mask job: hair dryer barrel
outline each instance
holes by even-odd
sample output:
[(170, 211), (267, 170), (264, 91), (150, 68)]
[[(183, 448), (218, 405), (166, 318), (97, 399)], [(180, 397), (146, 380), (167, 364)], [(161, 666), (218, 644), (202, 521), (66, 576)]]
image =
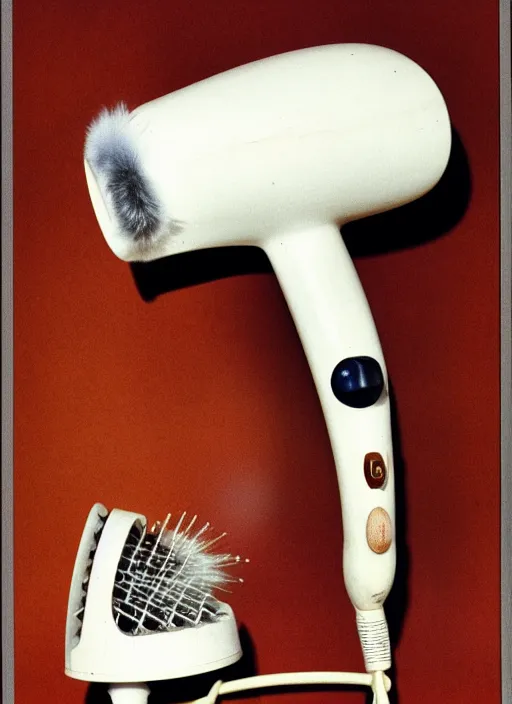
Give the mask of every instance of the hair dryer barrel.
[[(257, 244), (278, 233), (331, 222), (338, 224), (399, 206), (424, 194), (440, 179), (448, 159), (451, 137), (448, 114), (441, 93), (427, 73), (411, 60), (391, 50), (367, 45), (349, 44), (327, 46), (292, 52), (236, 68), (150, 102), (112, 121), (102, 130), (98, 124), (90, 132), (86, 157), (86, 170), (93, 203), (105, 237), (116, 254), (124, 260), (142, 260), (205, 247), (235, 244)], [(152, 231), (135, 240), (123, 226), (105, 166), (108, 156), (120, 146), (130, 151), (158, 211)]]

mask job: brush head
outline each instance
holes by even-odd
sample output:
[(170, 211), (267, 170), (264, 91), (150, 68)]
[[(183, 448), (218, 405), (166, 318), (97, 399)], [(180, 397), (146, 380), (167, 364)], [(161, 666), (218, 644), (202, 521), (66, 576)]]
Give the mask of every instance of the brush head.
[(223, 535), (211, 539), (209, 523), (196, 529), (196, 518), (187, 521), (184, 513), (172, 528), (169, 517), (147, 530), (145, 516), (115, 509), (109, 513), (102, 504), (95, 504), (89, 514), (80, 543), (71, 584), (66, 627), (66, 674), (74, 678), (92, 681), (117, 682), (147, 681), (192, 675), (223, 667), (239, 659), (241, 651), (233, 610), (214, 596), (213, 590), (225, 588), (227, 583), (237, 581), (226, 572), (226, 568), (240, 561), (239, 557), (214, 553), (210, 549)]
[(141, 532), (135, 524), (127, 538), (117, 569), (113, 593), (113, 610), (116, 623), (123, 632), (133, 635), (165, 632), (178, 628), (192, 627), (207, 623), (215, 623), (222, 616), (222, 604), (212, 595), (215, 590), (224, 589), (228, 583), (237, 581), (226, 572), (226, 568), (240, 562), (240, 557), (210, 552), (210, 547), (224, 536), (209, 538), (210, 527), (208, 523), (195, 530), (196, 516), (187, 522), (186, 514), (182, 514), (174, 528), (169, 526), (170, 514), (162, 524), (156, 523), (150, 532)]
[(403, 55), (381, 47), (358, 44), (338, 44), (285, 53), (228, 71), (142, 105), (131, 113), (123, 106), (104, 112), (89, 127), (85, 149), (85, 170), (91, 198), (102, 232), (113, 251), (123, 260), (149, 260), (175, 253), (216, 246), (264, 243), (268, 238), (327, 224), (339, 224), (396, 207), (421, 196), (437, 183), (447, 164), (452, 136), (447, 110), (440, 91), (424, 70)]

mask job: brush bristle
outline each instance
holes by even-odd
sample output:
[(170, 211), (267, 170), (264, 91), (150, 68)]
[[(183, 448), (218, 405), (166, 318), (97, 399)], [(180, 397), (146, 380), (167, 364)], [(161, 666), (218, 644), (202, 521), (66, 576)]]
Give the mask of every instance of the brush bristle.
[(194, 531), (195, 516), (185, 528), (185, 514), (183, 514), (174, 529), (169, 529), (169, 515), (163, 524), (156, 524), (151, 532), (141, 534), (135, 526), (128, 538), (118, 566), (113, 594), (113, 612), (117, 625), (124, 632), (135, 636), (217, 621), (222, 614), (222, 605), (213, 595), (213, 590), (224, 588), (227, 583), (237, 581), (226, 572), (226, 568), (239, 562), (241, 558), (226, 554), (214, 554), (208, 549), (224, 535), (208, 540), (209, 523)]
[(104, 109), (88, 128), (85, 145), (84, 155), (95, 175), (117, 220), (121, 234), (137, 242), (146, 243), (154, 237), (161, 226), (163, 217), (162, 208), (151, 184), (144, 171), (137, 148), (127, 128), (130, 118), (130, 114), (125, 104), (121, 103), (111, 110)]

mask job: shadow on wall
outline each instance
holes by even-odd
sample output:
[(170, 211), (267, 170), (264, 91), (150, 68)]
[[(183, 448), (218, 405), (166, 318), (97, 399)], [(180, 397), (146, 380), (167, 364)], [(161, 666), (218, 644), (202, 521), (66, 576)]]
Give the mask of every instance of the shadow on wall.
[[(453, 142), (449, 163), (441, 180), (433, 190), (420, 199), (400, 208), (346, 225), (342, 230), (348, 249), (353, 257), (371, 256), (418, 246), (446, 235), (463, 218), (471, 198), (471, 179), (467, 155), (457, 132), (453, 130)], [(166, 292), (231, 276), (255, 273), (271, 273), (272, 269), (266, 255), (256, 247), (231, 247), (176, 255), (147, 263), (133, 263), (131, 269), (138, 292), (144, 301), (149, 302)], [(409, 601), (409, 577), (410, 557), (407, 544), (407, 514), (405, 461), (402, 455), (399, 418), (393, 388), (390, 383), (391, 406), (395, 460), (396, 496), (397, 569), (393, 588), (386, 602), (386, 609), (393, 649), (399, 643), (405, 620)], [(180, 701), (189, 701), (205, 695), (217, 679), (230, 680), (258, 674), (256, 651), (248, 630), (244, 627), (240, 630), (244, 656), (239, 662), (223, 670), (196, 677), (153, 683), (150, 704), (169, 704)], [(111, 704), (106, 685), (92, 683), (88, 690), (85, 704)], [(399, 674), (395, 666), (390, 674), (394, 685), (389, 697), (392, 704), (399, 704)], [(285, 691), (322, 691), (319, 687), (300, 687)], [(261, 690), (242, 695), (251, 698), (261, 695)], [(368, 702), (373, 700), (370, 692)]]
[[(407, 516), (406, 465), (402, 450), (400, 427), (396, 398), (391, 379), (389, 385), (395, 482), (395, 512), (396, 548), (397, 556), (396, 571), (392, 589), (385, 603), (385, 610), (389, 629), (392, 652), (394, 652), (402, 633), (409, 603), (409, 585), (410, 553), (407, 541)], [(400, 683), (399, 674), (395, 659), (393, 659), (393, 664), (389, 675), (393, 684), (393, 688), (389, 694), (390, 704), (398, 704)], [(371, 696), (367, 702), (373, 702)]]
[(372, 256), (416, 247), (439, 238), (449, 233), (463, 218), (471, 198), (471, 172), (466, 152), (457, 131), (452, 128), (452, 147), (447, 167), (441, 179), (433, 189), (421, 198), (399, 208), (347, 224), (343, 229), (344, 239), (352, 257)]

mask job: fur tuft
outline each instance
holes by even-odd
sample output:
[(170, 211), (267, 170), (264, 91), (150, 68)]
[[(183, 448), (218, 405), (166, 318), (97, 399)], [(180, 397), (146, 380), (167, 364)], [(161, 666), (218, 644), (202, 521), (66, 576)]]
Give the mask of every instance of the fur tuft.
[(150, 183), (144, 173), (136, 147), (128, 132), (129, 112), (125, 104), (121, 103), (111, 110), (104, 109), (88, 128), (85, 145), (85, 158), (103, 185), (122, 232), (128, 237), (137, 242), (147, 242), (157, 233), (162, 221), (162, 209)]

